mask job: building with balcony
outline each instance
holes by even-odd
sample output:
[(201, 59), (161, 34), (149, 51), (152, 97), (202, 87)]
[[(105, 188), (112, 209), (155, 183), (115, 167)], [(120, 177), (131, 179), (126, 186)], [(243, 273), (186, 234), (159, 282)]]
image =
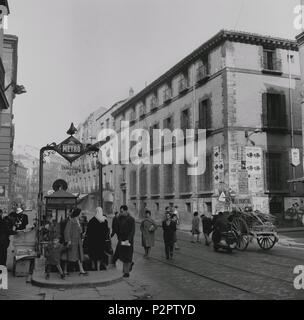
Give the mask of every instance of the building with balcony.
[[(188, 175), (191, 164), (163, 164), (145, 164), (120, 166), (125, 169), (126, 201), (135, 216), (142, 217), (145, 208), (149, 208), (157, 220), (161, 220), (166, 206), (173, 204), (178, 205), (182, 224), (190, 225), (193, 211), (197, 210), (201, 213), (213, 213), (225, 209), (228, 205), (218, 200), (223, 191), (227, 199), (234, 193), (234, 206), (251, 206), (255, 209), (275, 214), (280, 222), (290, 219), (284, 213), (290, 204), (289, 200), (296, 197), (301, 201), (303, 194), (303, 185), (295, 186), (287, 182), (290, 178), (302, 176), (303, 166), (291, 167), (289, 157), (291, 148), (298, 148), (303, 151), (302, 142), (299, 53), (297, 43), (290, 40), (248, 33), (222, 30), (133, 97), (112, 112), (116, 130), (120, 130), (122, 120), (129, 120), (131, 129), (141, 128), (149, 130), (156, 129), (206, 129), (206, 168), (204, 173), (197, 176)], [(150, 159), (155, 152), (164, 153), (165, 146), (159, 151), (150, 146)], [(171, 143), (176, 150), (178, 137)], [(119, 189), (119, 185), (115, 185), (115, 189)]]
[[(16, 83), (17, 79), (17, 71), (18, 55), (17, 51), (18, 45), (18, 37), (11, 35), (3, 34), (3, 27), (0, 30), (0, 185), (3, 190), (5, 190), (4, 194), (0, 198), (0, 202), (3, 208), (8, 209), (10, 199), (13, 193), (13, 155), (12, 153), (14, 141), (13, 106), (13, 101), (15, 96), (13, 83)], [(9, 13), (8, 2), (6, 1), (0, 1), (0, 5), (7, 7), (7, 13)]]

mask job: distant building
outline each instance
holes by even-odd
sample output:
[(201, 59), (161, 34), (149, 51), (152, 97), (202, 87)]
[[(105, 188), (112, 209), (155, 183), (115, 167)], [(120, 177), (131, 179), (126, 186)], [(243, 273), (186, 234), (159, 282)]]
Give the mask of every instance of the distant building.
[[(69, 190), (75, 193), (79, 193), (82, 200), (80, 206), (84, 209), (91, 211), (99, 205), (100, 205), (100, 189), (99, 185), (100, 175), (99, 167), (97, 158), (88, 155), (80, 158), (74, 162), (69, 170), (67, 167)], [(117, 108), (119, 108), (124, 101), (116, 102), (110, 109), (101, 108), (91, 114), (83, 123), (78, 126), (78, 131), (75, 136), (78, 139), (85, 144), (96, 144), (100, 130), (105, 129), (114, 129), (114, 123), (111, 113)], [(116, 166), (107, 166), (102, 169), (103, 191), (103, 204), (105, 212), (109, 213), (117, 209), (114, 203), (117, 195), (115, 194), (114, 185), (117, 178), (116, 171)]]
[(19, 204), (25, 204), (27, 200), (28, 194), (28, 182), (27, 175), (28, 169), (24, 167), (22, 163), (20, 162), (15, 162), (13, 165), (13, 171), (12, 169), (13, 174), (12, 193), (12, 201)]

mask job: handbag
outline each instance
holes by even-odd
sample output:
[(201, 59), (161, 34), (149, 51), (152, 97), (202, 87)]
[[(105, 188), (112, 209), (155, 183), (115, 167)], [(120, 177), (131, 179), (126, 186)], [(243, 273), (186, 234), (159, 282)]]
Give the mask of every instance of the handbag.
[(150, 232), (154, 232), (155, 230), (155, 226), (153, 224), (149, 227), (148, 231)]

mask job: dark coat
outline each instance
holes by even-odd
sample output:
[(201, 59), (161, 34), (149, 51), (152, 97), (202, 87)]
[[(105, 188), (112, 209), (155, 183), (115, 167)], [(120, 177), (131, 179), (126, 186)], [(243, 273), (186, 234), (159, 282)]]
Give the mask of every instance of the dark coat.
[(16, 228), (16, 231), (20, 231), (25, 230), (27, 225), (28, 225), (28, 217), (27, 215), (22, 213), (18, 214), (14, 212), (9, 215), (9, 216), (11, 220), (12, 218), (13, 224)]
[(9, 247), (9, 243), (10, 243), (9, 237), (12, 233), (9, 227), (9, 222), (8, 220), (4, 218), (5, 219), (0, 218), (0, 246), (7, 249)]
[(212, 219), (208, 217), (204, 216), (205, 217), (202, 217), (203, 233), (207, 234), (209, 235), (212, 231), (213, 226)]
[[(127, 263), (131, 263), (133, 259), (134, 238), (135, 232), (135, 219), (129, 215), (128, 216), (120, 215), (118, 218), (117, 228), (118, 244), (118, 257), (122, 262)], [(131, 246), (125, 246), (121, 245), (121, 241), (129, 240)]]
[(167, 224), (167, 220), (166, 220), (162, 222), (163, 234), (163, 238), (166, 245), (174, 245), (174, 244), (176, 241), (176, 229), (177, 231), (176, 222), (172, 220), (171, 219), (169, 225)]
[(82, 237), (81, 239), (82, 233), (82, 229), (80, 225), (77, 221), (76, 218), (72, 218), (70, 219), (69, 219), (65, 229), (64, 236), (65, 242), (71, 242), (71, 244), (68, 248), (67, 253), (67, 260), (71, 262), (75, 262), (79, 260), (83, 261), (84, 257), (83, 252)]
[(112, 230), (111, 237), (113, 237), (116, 233), (117, 235), (118, 229), (118, 216), (115, 216), (112, 221)]
[(87, 228), (87, 240), (88, 250), (89, 256), (91, 260), (100, 260), (105, 261), (106, 241), (109, 237), (109, 229), (107, 219), (103, 222), (99, 222), (96, 218), (97, 217), (93, 217), (89, 222)]
[(62, 253), (65, 249), (62, 244), (57, 244), (59, 245), (55, 247), (51, 242), (46, 248), (45, 250), (46, 264), (47, 265), (58, 265), (60, 264), (61, 256)]

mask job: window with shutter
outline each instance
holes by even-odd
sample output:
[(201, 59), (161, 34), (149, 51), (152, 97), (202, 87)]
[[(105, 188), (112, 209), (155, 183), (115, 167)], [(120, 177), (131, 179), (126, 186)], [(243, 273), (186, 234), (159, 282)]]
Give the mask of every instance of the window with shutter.
[(267, 93), (263, 93), (262, 98), (262, 102), (263, 106), (262, 107), (263, 111), (262, 118), (263, 127), (275, 129), (287, 129), (287, 121), (286, 102), (286, 98), (284, 94)]
[(167, 194), (173, 194), (174, 192), (174, 185), (173, 166), (169, 164), (165, 165), (164, 166), (164, 182), (165, 180), (164, 189), (164, 193)]
[(131, 196), (135, 196), (136, 195), (137, 183), (136, 183), (137, 181), (136, 170), (131, 170), (130, 173), (130, 187), (129, 185), (130, 194)]
[(160, 191), (159, 190), (159, 166), (157, 165), (151, 167), (151, 173), (150, 171), (151, 177), (151, 194), (154, 195), (158, 195)]
[(212, 169), (213, 171), (212, 162), (212, 158), (210, 154), (206, 156), (206, 168), (204, 174), (200, 175), (197, 177), (198, 181), (198, 190), (201, 191), (208, 191), (212, 190)]
[(191, 191), (191, 177), (192, 176), (188, 175), (188, 164), (185, 163), (185, 164), (178, 165), (179, 171), (179, 188), (181, 193), (187, 193)]
[(280, 72), (281, 74), (282, 65), (282, 61), (279, 57), (279, 52), (275, 49), (264, 48), (263, 51), (263, 65), (262, 67), (264, 72), (269, 72), (276, 73)]
[(145, 196), (147, 193), (147, 170), (145, 166), (142, 166), (140, 170), (140, 183), (139, 181), (140, 187), (140, 194), (141, 196)]
[(190, 114), (189, 109), (185, 109), (187, 110), (183, 110), (181, 114), (181, 129), (184, 130), (189, 129), (190, 127)]
[(210, 129), (211, 127), (211, 112), (210, 101), (209, 99), (205, 99), (205, 100), (200, 101), (199, 106), (199, 113), (198, 128), (201, 129)]

